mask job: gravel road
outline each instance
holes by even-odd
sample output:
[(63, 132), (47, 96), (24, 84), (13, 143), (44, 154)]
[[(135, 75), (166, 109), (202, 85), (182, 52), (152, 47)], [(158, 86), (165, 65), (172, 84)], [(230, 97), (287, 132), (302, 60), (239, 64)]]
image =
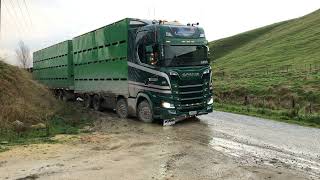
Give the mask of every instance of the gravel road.
[(95, 124), (90, 128), (89, 133), (83, 133), (79, 135), (60, 135), (53, 138), (61, 143), (53, 144), (37, 144), (25, 146), (18, 146), (0, 154), (0, 179), (18, 179), (22, 180), (33, 179), (184, 179), (286, 179), (320, 179), (320, 129), (297, 126), (274, 121), (216, 111), (209, 115), (183, 121), (169, 127), (163, 127), (158, 124), (146, 124), (133, 119), (120, 119), (112, 112), (96, 112), (90, 111), (85, 113), (96, 119)]
[(214, 149), (234, 157), (241, 163), (259, 164), (259, 165), (263, 164), (278, 167), (286, 167), (286, 168), (304, 172), (316, 178), (320, 178), (320, 129), (306, 127), (269, 120), (247, 116), (215, 111), (209, 115), (200, 117), (201, 120), (208, 124), (213, 133), (211, 142), (210, 143)]

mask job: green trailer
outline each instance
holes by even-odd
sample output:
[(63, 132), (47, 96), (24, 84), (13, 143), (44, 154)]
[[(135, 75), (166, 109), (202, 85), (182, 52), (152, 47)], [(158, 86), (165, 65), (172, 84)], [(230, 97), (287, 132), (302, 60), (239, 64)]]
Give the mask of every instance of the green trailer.
[(212, 112), (212, 82), (211, 69), (208, 57), (207, 41), (205, 37), (203, 29), (195, 25), (182, 25), (175, 22), (169, 23), (162, 21), (153, 21), (127, 18), (76, 37), (70, 41), (66, 41), (34, 53), (34, 78), (45, 84), (63, 99), (80, 99), (87, 108), (93, 107), (96, 111), (105, 108), (115, 109), (118, 115), (123, 118), (130, 116), (136, 116), (144, 122), (152, 122), (156, 119), (164, 120), (164, 124), (171, 124), (179, 120)]
[(58, 89), (73, 90), (74, 88), (73, 67), (72, 40), (68, 40), (46, 48), (33, 53), (33, 75), (35, 79), (53, 89)]
[(101, 93), (116, 92), (123, 95), (128, 95), (128, 86), (127, 82), (128, 76), (127, 58), (128, 50), (128, 18), (93, 31), (74, 38), (73, 41), (73, 51), (74, 71), (75, 93), (92, 93), (99, 92)]

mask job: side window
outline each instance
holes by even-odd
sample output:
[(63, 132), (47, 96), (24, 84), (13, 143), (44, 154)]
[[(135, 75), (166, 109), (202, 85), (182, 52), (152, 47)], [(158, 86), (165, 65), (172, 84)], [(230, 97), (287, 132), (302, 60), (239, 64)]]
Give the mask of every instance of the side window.
[(137, 35), (137, 49), (140, 62), (146, 64), (151, 65), (155, 65), (157, 62), (157, 58), (156, 60), (155, 55), (158, 55), (158, 51), (155, 45), (155, 41), (154, 32), (150, 32), (142, 31)]
[(144, 43), (142, 42), (138, 44), (138, 54), (140, 62), (145, 63), (146, 61), (146, 57), (145, 54), (146, 56), (145, 47), (146, 47)]

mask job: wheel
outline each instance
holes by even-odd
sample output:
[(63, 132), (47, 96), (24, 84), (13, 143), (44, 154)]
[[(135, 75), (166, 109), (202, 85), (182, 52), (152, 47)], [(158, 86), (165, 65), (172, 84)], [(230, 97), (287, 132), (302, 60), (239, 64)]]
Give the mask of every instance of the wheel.
[(83, 107), (90, 108), (92, 107), (92, 97), (90, 95), (86, 94), (84, 98), (83, 104), (85, 106)]
[(151, 107), (149, 103), (147, 103), (149, 102), (145, 100), (143, 101), (138, 104), (137, 113), (139, 120), (144, 122), (149, 123), (153, 122), (153, 115)]
[(63, 91), (62, 90), (58, 90), (58, 98), (59, 100), (63, 100), (64, 96)]
[(119, 117), (122, 118), (127, 118), (128, 116), (128, 107), (127, 103), (125, 99), (122, 98), (118, 100), (116, 106), (116, 111)]
[(62, 91), (61, 90), (62, 94), (62, 101), (67, 102), (68, 100), (68, 94), (66, 92)]
[(95, 95), (93, 97), (93, 106), (94, 110), (99, 111), (103, 110), (102, 109), (102, 107), (101, 104), (102, 106), (101, 101), (102, 99), (99, 97), (101, 96)]

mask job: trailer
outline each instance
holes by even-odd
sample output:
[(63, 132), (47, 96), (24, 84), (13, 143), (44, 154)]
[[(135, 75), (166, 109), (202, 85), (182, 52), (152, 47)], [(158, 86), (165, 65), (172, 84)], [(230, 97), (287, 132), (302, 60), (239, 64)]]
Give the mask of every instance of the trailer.
[(54, 93), (61, 99), (67, 99), (66, 92), (69, 91), (74, 91), (73, 65), (72, 44), (72, 40), (68, 40), (51, 46), (33, 53), (33, 77), (41, 83), (47, 86), (51, 89), (55, 90)]
[(182, 25), (175, 22), (153, 21), (127, 18), (76, 37), (72, 39), (35, 52), (33, 56), (33, 74), (35, 79), (49, 87), (60, 99), (71, 100), (79, 97), (84, 100), (84, 106), (98, 110), (105, 108), (115, 109), (118, 115), (122, 118), (130, 116), (137, 116), (141, 121), (152, 122), (156, 119), (164, 120), (167, 125), (179, 120), (212, 112), (212, 76), (208, 53), (207, 41), (205, 37), (203, 29), (195, 25)]

